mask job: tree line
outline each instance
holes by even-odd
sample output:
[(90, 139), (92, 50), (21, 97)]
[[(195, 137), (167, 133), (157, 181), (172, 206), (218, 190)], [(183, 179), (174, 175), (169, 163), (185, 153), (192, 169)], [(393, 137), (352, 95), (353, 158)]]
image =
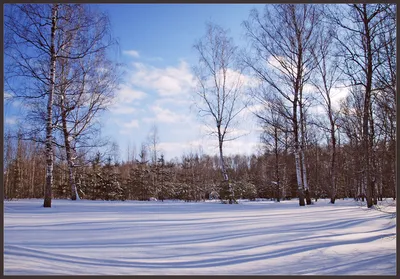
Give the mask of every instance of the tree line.
[[(125, 162), (119, 162), (93, 148), (99, 128), (96, 117), (111, 101), (119, 82), (118, 65), (107, 58), (107, 50), (114, 45), (106, 15), (94, 12), (86, 5), (39, 5), (33, 4), (13, 5), (5, 14), (5, 64), (6, 90), (27, 103), (29, 128), (4, 135), (5, 196), (9, 198), (41, 197), (45, 194), (44, 206), (51, 206), (51, 196), (55, 198), (121, 200), (130, 199), (147, 200), (151, 198), (164, 199), (202, 200), (217, 197), (226, 202), (235, 203), (238, 198), (269, 198), (277, 200), (298, 198), (300, 207), (312, 203), (311, 199), (329, 198), (332, 204), (338, 198), (348, 197), (366, 199), (368, 208), (384, 197), (396, 197), (395, 169), (396, 119), (396, 5), (382, 3), (377, 4), (322, 5), (300, 4), (267, 4), (262, 10), (254, 9), (242, 24), (248, 46), (242, 50), (236, 45), (226, 29), (212, 23), (206, 24), (206, 34), (193, 44), (199, 60), (192, 71), (197, 83), (194, 92), (199, 115), (218, 142), (218, 155), (212, 156), (199, 153), (191, 153), (167, 162), (157, 148), (159, 141), (157, 130), (153, 129), (148, 143), (143, 145), (139, 156)], [(243, 111), (251, 108), (262, 130), (261, 139), (263, 150), (251, 156), (225, 156), (224, 151), (225, 142), (237, 139), (233, 131)], [(338, 103), (336, 93), (347, 91), (346, 97)], [(254, 81), (250, 87), (246, 78)]]
[[(151, 158), (155, 155), (147, 148), (143, 148), (137, 156), (132, 155), (130, 161), (115, 161), (112, 156), (99, 153), (85, 159), (81, 156), (74, 171), (78, 195), (81, 199), (100, 200), (148, 200), (155, 198), (161, 201), (168, 199), (177, 199), (187, 201), (200, 201), (211, 199), (229, 200), (229, 193), (221, 180), (219, 155), (212, 156), (198, 152), (193, 152), (168, 161), (161, 154), (154, 163)], [(280, 147), (278, 172), (276, 166), (276, 154), (273, 145), (259, 155), (237, 155), (224, 157), (226, 169), (236, 200), (240, 198), (254, 200), (258, 198), (271, 199), (277, 201), (294, 199), (298, 197), (295, 167), (289, 145)], [(34, 142), (21, 140), (15, 141), (7, 134), (5, 140), (5, 163), (7, 167), (4, 177), (4, 190), (6, 199), (42, 198), (45, 182), (45, 171), (46, 161), (44, 148)], [(358, 151), (350, 144), (339, 143), (337, 149), (337, 186), (335, 192), (335, 198), (346, 198), (365, 199), (361, 194), (362, 189), (362, 177), (356, 159), (360, 160)], [(315, 140), (310, 142), (305, 154), (309, 159), (306, 166), (310, 185), (310, 197), (316, 200), (323, 198), (330, 198), (332, 189), (330, 183), (331, 149), (327, 146), (322, 146)], [(389, 197), (396, 198), (396, 185), (393, 170), (394, 161), (388, 160), (389, 152), (382, 145), (378, 151), (382, 155), (377, 158), (379, 172), (375, 174), (377, 181), (377, 200)], [(53, 197), (57, 199), (67, 199), (71, 197), (67, 164), (65, 160), (55, 160)]]

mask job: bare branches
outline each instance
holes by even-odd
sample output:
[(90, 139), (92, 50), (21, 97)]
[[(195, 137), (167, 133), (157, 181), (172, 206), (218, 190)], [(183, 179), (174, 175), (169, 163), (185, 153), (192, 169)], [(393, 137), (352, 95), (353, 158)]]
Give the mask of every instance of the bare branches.
[[(306, 177), (305, 171), (300, 175), (301, 170), (299, 152), (304, 146), (304, 140), (306, 136), (305, 127), (305, 105), (306, 99), (303, 95), (305, 85), (309, 82), (312, 73), (318, 65), (312, 51), (318, 43), (317, 31), (321, 22), (321, 14), (318, 8), (312, 5), (301, 5), (284, 4), (280, 5), (269, 5), (265, 7), (265, 11), (262, 17), (253, 9), (249, 20), (243, 23), (248, 37), (251, 41), (253, 52), (245, 57), (243, 61), (263, 84), (265, 88), (260, 88), (256, 98), (268, 110), (272, 109), (284, 119), (290, 122), (292, 129), (295, 153), (295, 157), (299, 191), (302, 191), (302, 176)], [(263, 116), (257, 113), (257, 117), (269, 126), (275, 120)], [(304, 205), (304, 201), (300, 196), (300, 205)], [(305, 177), (304, 183), (307, 189), (307, 182)], [(269, 89), (266, 95), (265, 89)], [(302, 139), (302, 143), (300, 147), (300, 139)], [(307, 203), (312, 202), (307, 199)], [(275, 130), (274, 134), (278, 135)]]
[[(7, 45), (5, 49), (7, 90), (11, 91), (14, 98), (21, 98), (25, 101), (24, 112), (28, 116), (25, 129), (29, 138), (34, 133), (39, 142), (43, 140), (43, 133), (46, 133), (46, 148), (48, 155), (48, 178), (52, 173), (50, 156), (53, 152), (53, 145), (65, 148), (71, 179), (74, 154), (78, 146), (88, 146), (91, 139), (98, 132), (99, 128), (95, 120), (101, 111), (105, 110), (112, 99), (119, 80), (119, 70), (116, 64), (108, 59), (106, 53), (116, 42), (110, 35), (110, 24), (107, 16), (93, 9), (89, 5), (73, 4), (52, 5), (44, 4), (22, 4), (20, 5), (8, 5), (5, 18)], [(51, 196), (51, 187), (47, 187), (46, 196)], [(46, 112), (43, 108), (46, 96), (48, 99)], [(43, 124), (47, 126), (46, 130), (40, 129)], [(45, 204), (49, 205), (49, 199), (45, 198)]]
[[(242, 71), (236, 64), (236, 57), (237, 49), (233, 42), (232, 38), (228, 37), (228, 32), (219, 26), (209, 23), (208, 22), (206, 35), (194, 45), (199, 55), (199, 65), (193, 68), (197, 82), (197, 106), (202, 117), (209, 117), (210, 121), (214, 122), (215, 135), (218, 137), (220, 156), (220, 166), (225, 181), (229, 181), (223, 157), (223, 143), (234, 138), (227, 139), (226, 136), (235, 120), (246, 106), (242, 92), (243, 80)], [(230, 203), (234, 199), (232, 190), (231, 192)]]

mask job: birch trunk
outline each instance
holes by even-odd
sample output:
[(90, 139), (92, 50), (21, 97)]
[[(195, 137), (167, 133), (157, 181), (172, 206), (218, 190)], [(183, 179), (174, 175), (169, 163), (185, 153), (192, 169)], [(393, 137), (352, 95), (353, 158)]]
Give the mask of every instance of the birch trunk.
[[(75, 200), (79, 199), (78, 195), (77, 194), (77, 189), (74, 177), (73, 168), (74, 170), (74, 162), (72, 156), (72, 151), (69, 140), (68, 139), (68, 134), (66, 131), (66, 121), (63, 120), (63, 126), (65, 141), (66, 154), (68, 167), (68, 178), (69, 184), (71, 188), (71, 200)], [(65, 129), (64, 127), (65, 124)]]
[(71, 188), (71, 200), (76, 200), (77, 198), (77, 192), (76, 185), (73, 172), (74, 167), (74, 163), (72, 153), (71, 143), (69, 137), (68, 129), (67, 124), (67, 114), (65, 106), (65, 89), (63, 89), (61, 94), (62, 94), (60, 102), (61, 112), (62, 130), (64, 138), (64, 143), (66, 152), (66, 156), (68, 169), (68, 181)]
[[(68, 80), (68, 77), (70, 73), (71, 67), (70, 61), (68, 61), (68, 58), (62, 58), (59, 63), (61, 64), (61, 69), (62, 69), (60, 74), (62, 82), (60, 86), (60, 94), (61, 94), (59, 102), (60, 102), (61, 116), (62, 128), (62, 132), (64, 139), (64, 143), (66, 152), (66, 156), (68, 171), (68, 182), (71, 188), (71, 200), (75, 200), (79, 199), (77, 192), (76, 182), (74, 176), (74, 168), (73, 149), (71, 146), (70, 134), (68, 130), (67, 120), (68, 114), (71, 110), (71, 108), (67, 108), (65, 102), (68, 97), (66, 93)], [(69, 56), (75, 36), (77, 35), (77, 31), (75, 31), (69, 40), (61, 49), (65, 56)]]
[(304, 151), (302, 149), (301, 152), (301, 156), (303, 176), (303, 183), (305, 191), (305, 196), (307, 205), (309, 205), (311, 204), (311, 200), (310, 195), (309, 188), (307, 180), (307, 175), (305, 159)]
[(369, 134), (370, 108), (371, 102), (372, 80), (373, 69), (372, 66), (372, 44), (370, 34), (370, 30), (366, 4), (363, 4), (363, 16), (365, 32), (366, 56), (366, 69), (366, 81), (365, 92), (363, 118), (363, 126), (364, 160), (365, 171), (364, 174), (366, 181), (366, 190), (367, 206), (368, 208), (372, 207), (373, 203), (373, 193), (371, 177), (370, 171), (371, 171), (370, 164), (371, 166), (370, 141)]
[(44, 207), (51, 207), (52, 194), (53, 180), (53, 154), (52, 121), (53, 109), (52, 111), (53, 103), (53, 97), (55, 90), (55, 80), (56, 58), (55, 43), (55, 39), (57, 24), (57, 18), (58, 4), (54, 4), (52, 10), (51, 40), (50, 51), (51, 58), (50, 73), (50, 84), (48, 100), (47, 108), (46, 125), (46, 181), (44, 195)]
[[(299, 89), (299, 102), (300, 118), (300, 122), (301, 144), (300, 150), (301, 162), (301, 167), (303, 183), (305, 194), (306, 204), (309, 205), (311, 204), (311, 200), (309, 190), (307, 179), (307, 171), (306, 167), (304, 151), (305, 147), (305, 119), (304, 115), (302, 99), (303, 99), (303, 92), (302, 88), (302, 84)], [(301, 69), (299, 66), (298, 70), (300, 71)]]
[(304, 197), (302, 180), (301, 173), (301, 166), (299, 150), (297, 150), (299, 149), (295, 150), (295, 160), (296, 172), (298, 188), (299, 201), (299, 205), (302, 206), (306, 205), (305, 204)]
[(219, 145), (220, 160), (221, 170), (223, 177), (224, 181), (227, 185), (229, 194), (228, 200), (229, 198), (229, 204), (231, 204), (235, 202), (234, 194), (232, 186), (229, 182), (228, 174), (227, 173), (224, 160), (223, 157), (223, 144), (222, 140), (220, 140)]

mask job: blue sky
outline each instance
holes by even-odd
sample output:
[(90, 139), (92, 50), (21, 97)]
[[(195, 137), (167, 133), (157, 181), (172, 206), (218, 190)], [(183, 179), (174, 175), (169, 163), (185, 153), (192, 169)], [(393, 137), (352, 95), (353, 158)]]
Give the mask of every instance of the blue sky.
[[(109, 14), (113, 34), (119, 41), (119, 49), (110, 53), (115, 60), (124, 64), (125, 74), (113, 104), (108, 111), (101, 115), (102, 135), (117, 143), (120, 151), (120, 160), (127, 160), (128, 156), (127, 151), (135, 149), (138, 155), (142, 143), (146, 143), (148, 135), (153, 125), (158, 126), (159, 148), (167, 159), (180, 158), (182, 154), (199, 151), (212, 155), (217, 154), (218, 139), (209, 136), (203, 120), (197, 116), (193, 101), (195, 83), (192, 68), (198, 62), (198, 56), (192, 45), (205, 34), (206, 22), (212, 22), (230, 30), (230, 35), (239, 47), (245, 47), (247, 43), (242, 22), (247, 19), (252, 8), (263, 9), (265, 5), (255, 4), (92, 4)], [(250, 154), (257, 153), (260, 147), (259, 140), (261, 130), (249, 108), (239, 115), (239, 124), (233, 131), (233, 135), (245, 135), (225, 144), (225, 155), (234, 154)], [(18, 103), (6, 104), (4, 108), (5, 127), (16, 127), (18, 123)], [(337, 95), (337, 99), (347, 93), (342, 90)], [(252, 83), (251, 77), (245, 76), (242, 78)], [(321, 113), (316, 105), (315, 111)], [(259, 107), (253, 106), (254, 111)]]
[[(160, 149), (167, 159), (178, 158), (183, 154), (201, 149), (203, 153), (217, 154), (217, 139), (206, 135), (203, 122), (197, 117), (192, 105), (193, 87), (194, 83), (191, 69), (199, 59), (192, 45), (205, 34), (205, 22), (210, 21), (230, 30), (230, 34), (237, 45), (244, 46), (242, 22), (248, 18), (250, 11), (254, 6), (262, 9), (263, 5), (226, 4), (95, 4), (102, 10), (107, 12), (110, 18), (113, 35), (119, 39), (119, 51), (112, 53), (114, 58), (125, 65), (125, 74), (120, 89), (116, 94), (115, 103), (101, 117), (102, 135), (108, 137), (119, 145), (120, 153), (120, 160), (126, 160), (128, 145), (132, 148), (136, 146), (136, 155), (139, 151), (141, 143), (145, 142), (152, 125), (157, 125), (160, 142)], [(244, 153), (249, 154), (256, 152), (259, 132), (256, 123), (249, 113), (243, 113), (241, 121), (242, 125), (236, 128), (238, 133), (247, 135), (226, 144), (226, 154)], [(5, 125), (15, 125), (17, 121), (15, 110), (16, 105), (5, 105)]]
[[(238, 45), (244, 44), (242, 22), (247, 19), (250, 10), (257, 5), (232, 4), (228, 5), (184, 4), (118, 4), (106, 4), (98, 6), (109, 14), (114, 34), (119, 40), (120, 52), (118, 59), (126, 65), (126, 73), (121, 89), (117, 94), (116, 102), (102, 118), (103, 127), (103, 135), (108, 136), (115, 140), (120, 148), (122, 161), (127, 159), (127, 149), (129, 144), (131, 151), (134, 145), (138, 153), (141, 143), (145, 142), (152, 125), (157, 125), (161, 149), (167, 159), (179, 157), (184, 153), (198, 150), (200, 145), (204, 153), (217, 154), (217, 139), (207, 136), (201, 119), (197, 119), (196, 112), (192, 109), (193, 81), (191, 69), (198, 59), (196, 52), (192, 47), (196, 40), (203, 36), (205, 32), (205, 22), (211, 21), (231, 30), (230, 34)], [(242, 132), (248, 135), (226, 144), (226, 154), (241, 153), (253, 153), (258, 140), (258, 134), (251, 118), (247, 117), (248, 123)]]

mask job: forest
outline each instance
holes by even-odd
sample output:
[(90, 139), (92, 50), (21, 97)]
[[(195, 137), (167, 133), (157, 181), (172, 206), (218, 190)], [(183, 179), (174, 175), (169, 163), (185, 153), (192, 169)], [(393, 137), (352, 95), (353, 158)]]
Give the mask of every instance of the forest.
[[(192, 45), (198, 56), (198, 63), (192, 67), (196, 83), (193, 93), (200, 117), (213, 128), (211, 135), (218, 145), (218, 154), (210, 155), (197, 150), (167, 161), (159, 150), (160, 138), (156, 126), (151, 128), (147, 142), (142, 143), (139, 152), (121, 151), (130, 154), (127, 160), (120, 160), (115, 145), (101, 138), (99, 117), (112, 101), (122, 76), (119, 65), (109, 57), (109, 50), (117, 46), (108, 17), (87, 4), (11, 4), (4, 11), (4, 58), (5, 102), (19, 101), (24, 104), (24, 127), (5, 129), (3, 153), (4, 199), (44, 198), (44, 207), (51, 207), (51, 199), (126, 200), (168, 200), (201, 201), (218, 198), (225, 203), (237, 203), (238, 199), (272, 199), (276, 201), (299, 198), (299, 206), (311, 205), (313, 200), (328, 198), (332, 204), (336, 199), (349, 198), (365, 200), (368, 208), (385, 198), (396, 198), (396, 4), (268, 4), (260, 10), (252, 10), (241, 26), (250, 47), (242, 49), (237, 46), (226, 28), (207, 22), (204, 35)], [(254, 155), (224, 155), (224, 143), (237, 139), (229, 133), (240, 119), (240, 112), (251, 106), (260, 108), (253, 112), (254, 120), (261, 129), (260, 140), (264, 148)], [(349, 93), (336, 107), (334, 100), (340, 89)], [(257, 84), (248, 88), (243, 80), (244, 75), (253, 77)], [(312, 110), (318, 105), (322, 111)]]

